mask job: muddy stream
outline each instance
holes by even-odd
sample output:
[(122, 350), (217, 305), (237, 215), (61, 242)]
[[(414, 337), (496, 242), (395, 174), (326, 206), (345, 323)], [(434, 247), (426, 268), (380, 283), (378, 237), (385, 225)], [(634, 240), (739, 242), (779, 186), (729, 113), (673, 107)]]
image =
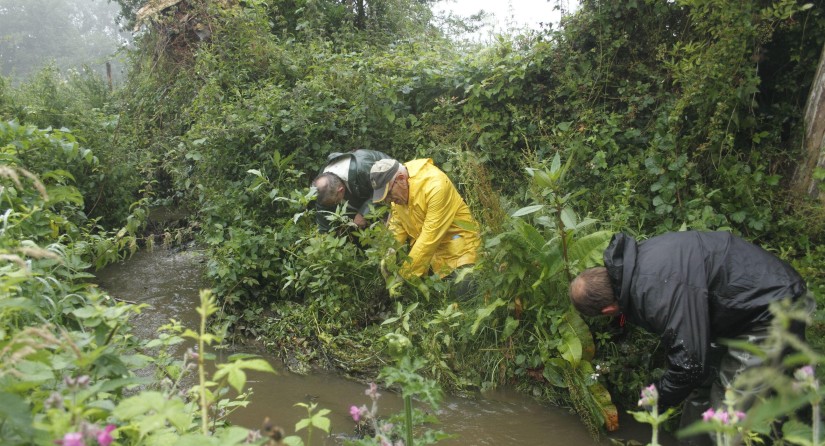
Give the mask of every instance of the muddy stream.
[[(577, 416), (564, 409), (542, 405), (511, 389), (502, 388), (478, 394), (475, 398), (446, 397), (436, 415), (442, 425), (433, 427), (456, 436), (437, 444), (446, 446), (457, 445), (609, 445), (611, 440), (604, 437), (600, 443), (593, 439)], [(97, 273), (98, 285), (116, 298), (149, 305), (134, 321), (134, 333), (148, 339), (154, 338), (158, 327), (173, 319), (180, 320), (187, 328), (198, 329), (199, 319), (195, 310), (199, 303), (199, 289), (207, 287), (202, 277), (203, 257), (197, 250), (158, 250), (137, 252), (129, 261), (109, 266)], [(265, 416), (284, 428), (288, 435), (293, 434), (295, 423), (306, 416), (305, 408), (293, 406), (300, 402), (315, 402), (319, 407), (331, 410), (332, 436), (323, 444), (330, 445), (342, 444), (341, 438), (353, 435), (354, 424), (349, 415), (350, 405), (369, 404), (364, 385), (331, 373), (317, 373), (307, 376), (288, 373), (274, 356), (246, 349), (243, 352), (260, 354), (278, 370), (278, 374), (250, 374), (250, 384), (254, 390), (248, 407), (239, 409), (230, 416), (231, 423), (253, 429), (259, 429)], [(614, 439), (633, 440), (645, 445), (650, 439), (650, 426), (637, 424), (627, 416), (621, 416), (621, 430), (609, 436)], [(389, 391), (383, 389), (378, 411), (384, 416), (402, 411), (401, 398)], [(181, 358), (186, 347), (180, 346)], [(319, 438), (317, 431), (313, 436), (314, 440)]]

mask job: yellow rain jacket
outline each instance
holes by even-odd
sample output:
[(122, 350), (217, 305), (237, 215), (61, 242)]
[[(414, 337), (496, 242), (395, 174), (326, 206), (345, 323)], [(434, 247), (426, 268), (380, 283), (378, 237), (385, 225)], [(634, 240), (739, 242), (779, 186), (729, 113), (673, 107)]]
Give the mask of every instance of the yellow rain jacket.
[(468, 207), (446, 174), (433, 164), (432, 159), (418, 159), (404, 163), (409, 175), (409, 199), (407, 205), (392, 204), (389, 225), (399, 243), (409, 242), (411, 247), (409, 254), (411, 261), (403, 266), (400, 272), (403, 277), (420, 276), (427, 274), (429, 268), (442, 277), (449, 274), (458, 267), (475, 263), (480, 241), (477, 224), (473, 218)]

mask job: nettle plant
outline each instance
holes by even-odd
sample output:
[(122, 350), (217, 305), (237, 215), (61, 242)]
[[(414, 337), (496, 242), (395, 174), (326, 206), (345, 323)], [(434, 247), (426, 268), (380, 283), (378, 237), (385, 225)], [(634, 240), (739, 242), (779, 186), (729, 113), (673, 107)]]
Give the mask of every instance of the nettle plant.
[[(802, 305), (792, 304), (788, 300), (771, 303), (770, 310), (774, 316), (767, 338), (759, 345), (742, 341), (728, 342), (729, 347), (742, 350), (762, 359), (764, 365), (746, 370), (737, 377), (732, 386), (726, 389), (724, 401), (717, 407), (710, 407), (703, 415), (701, 420), (676, 433), (680, 437), (691, 435), (709, 435), (716, 446), (728, 446), (737, 444), (756, 445), (780, 441), (784, 444), (814, 446), (823, 444), (821, 406), (825, 394), (814, 369), (825, 362), (825, 357), (789, 331), (793, 323), (805, 322), (810, 323), (811, 315), (809, 310)], [(639, 421), (654, 426), (650, 445), (659, 446), (657, 427), (673, 414), (673, 409), (660, 415), (656, 409), (657, 392), (653, 385), (643, 389), (638, 405), (645, 410), (630, 413)]]
[[(388, 351), (395, 361), (395, 365), (384, 367), (381, 371), (379, 378), (383, 379), (388, 388), (399, 387), (404, 404), (404, 411), (384, 418), (379, 415), (378, 402), (381, 396), (375, 383), (371, 383), (365, 394), (371, 401), (370, 405), (351, 406), (350, 413), (356, 424), (356, 429), (364, 438), (345, 443), (352, 446), (388, 445), (392, 444), (415, 445), (433, 444), (452, 436), (440, 431), (427, 428), (427, 424), (437, 424), (438, 420), (432, 413), (437, 412), (443, 398), (443, 392), (434, 380), (428, 379), (421, 374), (426, 368), (427, 363), (416, 350), (407, 336), (399, 329), (384, 336)], [(413, 406), (413, 398), (430, 408), (424, 411)]]

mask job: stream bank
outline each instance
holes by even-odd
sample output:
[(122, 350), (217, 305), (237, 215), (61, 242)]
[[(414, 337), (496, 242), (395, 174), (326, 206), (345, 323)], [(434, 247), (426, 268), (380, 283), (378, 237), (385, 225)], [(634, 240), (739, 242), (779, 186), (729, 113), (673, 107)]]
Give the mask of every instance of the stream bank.
[[(630, 417), (622, 417), (620, 430), (599, 442), (594, 440), (577, 416), (563, 409), (539, 404), (527, 396), (507, 387), (481, 392), (469, 397), (447, 396), (436, 414), (441, 424), (438, 428), (456, 437), (439, 443), (447, 446), (470, 445), (519, 445), (524, 444), (559, 445), (608, 445), (612, 439), (634, 440), (643, 444), (649, 441), (649, 426), (636, 424)], [(140, 251), (127, 261), (112, 265), (98, 272), (98, 284), (114, 298), (149, 305), (134, 321), (135, 334), (148, 339), (154, 338), (159, 327), (174, 319), (193, 329), (198, 326), (199, 317), (195, 310), (199, 302), (199, 290), (206, 287), (202, 276), (204, 258), (198, 250), (156, 249), (152, 251)], [(327, 372), (314, 372), (308, 375), (291, 374), (273, 355), (244, 346), (245, 352), (260, 354), (278, 371), (278, 375), (249, 373), (249, 385), (254, 389), (248, 407), (237, 410), (230, 417), (230, 422), (252, 429), (258, 429), (266, 416), (290, 432), (295, 423), (306, 416), (306, 410), (294, 404), (311, 402), (331, 411), (332, 434), (325, 444), (336, 445), (353, 434), (354, 424), (349, 414), (349, 406), (368, 404), (364, 384)], [(401, 411), (403, 406), (400, 396), (383, 389), (378, 411), (384, 416)], [(179, 354), (183, 355), (186, 345), (179, 345)], [(664, 441), (664, 445), (676, 443)]]

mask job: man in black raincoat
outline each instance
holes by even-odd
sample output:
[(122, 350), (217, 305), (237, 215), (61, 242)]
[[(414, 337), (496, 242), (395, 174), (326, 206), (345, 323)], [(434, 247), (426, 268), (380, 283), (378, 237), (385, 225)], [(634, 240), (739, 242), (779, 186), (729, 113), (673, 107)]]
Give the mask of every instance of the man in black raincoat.
[[(665, 408), (676, 405), (687, 398), (682, 417), (682, 428), (699, 419), (702, 412), (711, 407), (721, 409), (725, 389), (743, 369), (757, 365), (755, 357), (731, 349), (722, 355), (714, 355), (718, 339), (736, 339), (757, 342), (765, 339), (772, 318), (769, 303), (787, 298), (797, 301), (803, 297), (810, 310), (814, 300), (808, 296), (805, 282), (790, 265), (759, 247), (726, 232), (688, 232), (666, 233), (640, 243), (624, 233), (615, 234), (604, 254), (604, 267), (591, 268), (581, 273), (570, 285), (570, 299), (581, 314), (588, 316), (624, 314), (627, 320), (661, 336), (666, 350), (668, 367), (656, 386), (660, 395), (659, 406)], [(804, 325), (792, 328), (799, 337), (804, 337)], [(716, 375), (709, 386), (706, 379), (711, 373)]]
[(336, 152), (329, 155), (325, 166), (320, 173), (313, 181), (312, 185), (317, 189), (316, 211), (316, 222), (321, 232), (328, 232), (330, 228), (330, 216), (335, 213), (337, 206), (343, 202), (347, 201), (346, 215), (351, 218), (354, 224), (362, 229), (367, 223), (364, 217), (368, 214), (372, 201), (373, 190), (370, 181), (370, 170), (376, 161), (391, 157), (379, 151), (360, 149), (344, 153)]

